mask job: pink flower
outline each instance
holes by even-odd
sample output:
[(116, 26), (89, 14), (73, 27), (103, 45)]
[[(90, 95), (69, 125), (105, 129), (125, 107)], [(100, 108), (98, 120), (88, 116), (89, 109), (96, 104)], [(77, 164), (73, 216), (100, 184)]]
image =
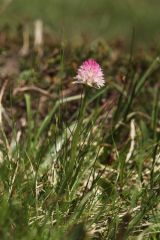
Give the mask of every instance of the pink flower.
[(84, 61), (82, 65), (79, 67), (77, 76), (75, 77), (76, 81), (76, 83), (80, 83), (89, 85), (90, 86), (99, 88), (104, 86), (105, 81), (104, 80), (104, 76), (102, 70), (100, 66), (95, 60), (91, 59)]

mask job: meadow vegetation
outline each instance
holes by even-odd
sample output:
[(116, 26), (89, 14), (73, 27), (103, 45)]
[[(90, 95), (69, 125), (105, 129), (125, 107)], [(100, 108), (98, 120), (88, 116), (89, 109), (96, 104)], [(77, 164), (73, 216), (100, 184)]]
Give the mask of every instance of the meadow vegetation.
[[(52, 16), (44, 6), (44, 2), (31, 1), (23, 10), (22, 1), (16, 1), (17, 5), (12, 5), (13, 0), (10, 5), (2, 14), (0, 37), (0, 239), (5, 240), (125, 240), (160, 240), (160, 86), (160, 60), (158, 43), (149, 45), (137, 44), (137, 31), (134, 31), (130, 41), (122, 39), (123, 29), (127, 36), (127, 29), (132, 32), (131, 24), (126, 21), (127, 17), (134, 17), (134, 24), (137, 18), (129, 13), (128, 6), (133, 10), (135, 5), (132, 1), (128, 1), (125, 10), (120, 1), (107, 1), (109, 12), (112, 16), (121, 16), (114, 21), (119, 21), (119, 30), (115, 28), (109, 30), (112, 40), (106, 41), (100, 33), (106, 26), (105, 13), (105, 1), (99, 0), (99, 9), (96, 1), (92, 1), (93, 17), (101, 14), (101, 18), (95, 18), (95, 22), (86, 21), (86, 35), (82, 35), (80, 42), (73, 43), (72, 34), (81, 25), (82, 15), (81, 11), (85, 9), (84, 20), (89, 18), (88, 8), (84, 8), (85, 2), (76, 0), (72, 5), (70, 0), (66, 6), (63, 1), (55, 1), (58, 7), (63, 7), (69, 14), (68, 23), (63, 19), (66, 25), (71, 23), (71, 28), (68, 32), (64, 29), (70, 37), (68, 42), (65, 34), (60, 37), (44, 28), (44, 41), (40, 49), (35, 49), (33, 35), (29, 36), (30, 44), (26, 52), (22, 51), (23, 39), (26, 25), (39, 17), (45, 21), (46, 26), (51, 24), (55, 32), (62, 31), (58, 24), (54, 29), (52, 24), (54, 19), (60, 19), (59, 11)], [(80, 84), (74, 83), (78, 68), (87, 59), (94, 59), (101, 65), (104, 75), (105, 85), (99, 89)], [(150, 27), (149, 33), (155, 32), (158, 14), (157, 1), (150, 8), (147, 1), (141, 1), (141, 5), (146, 4), (149, 14), (145, 19), (153, 19), (152, 26), (147, 26), (147, 20), (143, 27), (142, 39), (149, 36), (144, 27)], [(14, 16), (16, 9), (23, 15), (31, 13), (31, 20), (24, 17), (24, 22), (19, 22), (20, 15), (17, 15), (17, 20), (13, 17), (15, 32), (11, 34), (13, 26), (7, 16)], [(90, 41), (87, 36), (93, 37), (96, 26), (100, 26), (97, 40)], [(139, 17), (143, 18), (144, 9), (140, 7), (139, 12)], [(109, 26), (117, 25), (110, 16)], [(36, 10), (36, 6), (44, 11), (44, 16)], [(96, 19), (102, 19), (103, 25), (96, 24)], [(74, 16), (78, 5), (79, 15)], [(48, 8), (53, 4), (48, 0)]]

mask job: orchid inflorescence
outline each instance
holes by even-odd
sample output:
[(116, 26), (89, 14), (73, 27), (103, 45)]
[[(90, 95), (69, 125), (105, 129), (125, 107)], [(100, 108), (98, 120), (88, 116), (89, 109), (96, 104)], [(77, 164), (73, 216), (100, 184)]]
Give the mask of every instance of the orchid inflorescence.
[(89, 60), (84, 61), (82, 65), (78, 68), (78, 73), (76, 77), (75, 76), (76, 81), (74, 82), (79, 83), (85, 84), (89, 86), (99, 88), (103, 87), (105, 83), (104, 79), (104, 75), (102, 69), (98, 63), (94, 60), (93, 59), (89, 59)]

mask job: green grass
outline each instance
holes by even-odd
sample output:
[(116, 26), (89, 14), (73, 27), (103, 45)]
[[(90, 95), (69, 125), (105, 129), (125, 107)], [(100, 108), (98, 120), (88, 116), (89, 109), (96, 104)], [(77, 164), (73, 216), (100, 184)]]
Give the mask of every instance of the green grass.
[[(111, 47), (101, 42), (96, 45), (74, 48), (67, 46), (62, 50), (61, 45), (45, 46), (43, 59), (41, 59), (32, 51), (28, 57), (19, 57), (19, 74), (15, 76), (9, 76), (9, 82), (2, 100), (3, 108), (0, 141), (0, 239), (19, 239), (26, 240), (31, 239), (56, 240), (113, 239), (118, 240), (125, 239), (136, 240), (143, 239), (158, 240), (160, 235), (160, 214), (159, 210), (160, 194), (159, 190), (160, 176), (159, 168), (160, 160), (160, 131), (160, 117), (159, 78), (160, 60), (156, 53), (148, 50), (148, 56), (131, 56), (119, 47)], [(91, 57), (97, 59), (104, 70), (107, 85), (102, 89), (85, 88), (71, 84), (76, 72), (77, 66), (85, 59)], [(24, 86), (29, 87), (34, 85), (50, 93), (45, 99), (43, 95), (29, 90), (20, 91)], [(0, 49), (6, 62), (10, 47)], [(54, 70), (52, 76), (47, 74), (48, 70)], [(44, 101), (40, 111), (39, 103)], [(83, 103), (84, 93), (86, 98)]]
[[(12, 0), (6, 9), (1, 14), (1, 21), (0, 25), (2, 26), (6, 23), (8, 23), (12, 29), (19, 23), (24, 24), (28, 23), (32, 27), (34, 20), (38, 18), (42, 19), (46, 28), (50, 28), (53, 33), (61, 37), (62, 35), (66, 38), (71, 39), (75, 36), (80, 35), (86, 36), (92, 38), (100, 38), (104, 37), (108, 39), (118, 37), (122, 38), (131, 36), (132, 29), (135, 28), (136, 32), (135, 40), (144, 42), (156, 39), (158, 44), (159, 30), (159, 11), (160, 5), (159, 0), (150, 1), (148, 0), (135, 1), (125, 0), (119, 0), (115, 1), (111, 0), (73, 0), (27, 0), (27, 4), (25, 0)], [(7, 0), (0, 0), (0, 5), (4, 4)]]

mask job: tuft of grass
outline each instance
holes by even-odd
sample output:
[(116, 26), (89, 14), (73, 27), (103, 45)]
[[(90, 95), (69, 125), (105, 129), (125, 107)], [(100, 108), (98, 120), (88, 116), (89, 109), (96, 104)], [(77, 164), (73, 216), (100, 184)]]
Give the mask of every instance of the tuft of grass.
[[(160, 65), (159, 58), (150, 53), (152, 60), (135, 58), (130, 62), (130, 58), (127, 54), (122, 57), (123, 49), (107, 46), (109, 50), (104, 53), (105, 43), (98, 43), (94, 50), (86, 49), (83, 46), (79, 49), (69, 49), (62, 51), (59, 45), (54, 46), (52, 54), (45, 48), (43, 62), (34, 54), (19, 60), (20, 64), (19, 76), (9, 77), (10, 82), (15, 80), (16, 84), (9, 84), (1, 103), (2, 118), (0, 136), (0, 239), (40, 239), (47, 240), (54, 239), (58, 240), (113, 239), (117, 240), (124, 239), (151, 239), (158, 240), (160, 235), (160, 214), (159, 210), (160, 194), (159, 190), (160, 176), (160, 134), (159, 130), (160, 126), (159, 118), (160, 101), (158, 88), (159, 71)], [(83, 60), (79, 55), (80, 51), (83, 58), (96, 57), (102, 65), (106, 76), (106, 86), (100, 90), (90, 88), (85, 91), (79, 86), (73, 85), (71, 77), (75, 75), (77, 65)], [(34, 74), (34, 80), (35, 88), (29, 78), (30, 72)], [(26, 79), (17, 82), (16, 80), (23, 77), (25, 72)], [(116, 60), (113, 56), (113, 51), (116, 55)]]

